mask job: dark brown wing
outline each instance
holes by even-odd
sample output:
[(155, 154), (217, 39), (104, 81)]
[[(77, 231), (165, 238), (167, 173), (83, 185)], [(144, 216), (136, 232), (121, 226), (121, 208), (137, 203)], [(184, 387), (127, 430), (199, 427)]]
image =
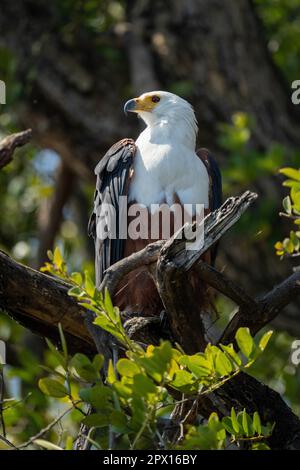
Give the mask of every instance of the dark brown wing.
[[(119, 219), (121, 208), (119, 204), (121, 196), (127, 195), (129, 177), (133, 164), (133, 160), (136, 150), (135, 142), (131, 139), (123, 139), (112, 146), (98, 164), (95, 169), (95, 173), (97, 177), (94, 198), (94, 208), (89, 221), (88, 228), (88, 234), (94, 238), (95, 246), (95, 258), (96, 286), (99, 287), (106, 269), (123, 257), (124, 247), (125, 240), (119, 237), (120, 228), (119, 225)], [(114, 230), (106, 224), (108, 220), (105, 208), (111, 208), (114, 216), (115, 226)], [(112, 238), (108, 236), (105, 238), (100, 234), (105, 232), (110, 233), (114, 233)]]
[[(211, 212), (219, 208), (222, 204), (223, 195), (222, 194), (222, 178), (220, 170), (218, 165), (216, 161), (211, 154), (208, 149), (204, 148), (200, 148), (196, 153), (205, 165), (208, 172), (209, 178), (209, 208)], [(217, 255), (217, 245), (214, 245), (211, 251), (211, 256), (213, 266)]]

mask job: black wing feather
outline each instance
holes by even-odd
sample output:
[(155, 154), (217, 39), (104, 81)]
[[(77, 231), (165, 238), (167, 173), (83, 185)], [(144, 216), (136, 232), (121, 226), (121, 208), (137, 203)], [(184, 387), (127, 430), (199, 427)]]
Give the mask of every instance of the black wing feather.
[[(209, 176), (210, 182), (210, 210), (213, 211), (217, 209), (221, 206), (223, 201), (222, 184), (222, 178), (220, 170), (218, 165), (216, 161), (207, 148), (202, 148), (197, 151), (198, 155), (201, 159), (205, 165)], [(218, 242), (212, 248), (211, 252), (212, 264), (214, 266), (216, 258), (218, 247)]]
[[(94, 209), (89, 221), (88, 230), (89, 235), (94, 238), (95, 246), (95, 257), (96, 287), (100, 286), (105, 270), (123, 257), (124, 247), (125, 240), (119, 238), (119, 200), (120, 196), (125, 196), (128, 188), (128, 180), (133, 163), (133, 159), (136, 151), (136, 147), (133, 139), (123, 139), (112, 146), (98, 164), (95, 169), (95, 173), (97, 177), (94, 198)], [(104, 203), (114, 207), (116, 218), (116, 238), (112, 239), (108, 237), (103, 240), (98, 237), (97, 232), (98, 224), (105, 224), (105, 219), (100, 216), (101, 206)]]

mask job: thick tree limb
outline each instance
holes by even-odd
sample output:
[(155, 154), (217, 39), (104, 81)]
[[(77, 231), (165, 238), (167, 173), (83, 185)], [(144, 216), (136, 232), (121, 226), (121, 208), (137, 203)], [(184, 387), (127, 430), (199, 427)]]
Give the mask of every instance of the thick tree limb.
[(18, 263), (13, 260), (0, 250), (0, 309), (7, 312), (10, 316), (20, 323), (34, 332), (58, 342), (58, 323), (61, 323), (65, 332), (71, 349), (89, 353), (96, 351), (83, 322), (87, 310), (80, 307), (73, 298), (68, 295), (68, 285), (61, 281), (50, 276), (41, 273)]
[(257, 302), (250, 296), (247, 293), (244, 289), (235, 282), (230, 279), (221, 272), (216, 270), (214, 267), (205, 263), (200, 260), (196, 265), (195, 263), (194, 269), (202, 280), (219, 292), (229, 298), (233, 301), (238, 305), (250, 311), (257, 309)]
[(106, 270), (104, 278), (100, 286), (99, 290), (101, 291), (107, 288), (111, 296), (113, 296), (119, 283), (125, 275), (129, 274), (132, 271), (142, 266), (148, 266), (156, 262), (158, 258), (161, 249), (165, 243), (164, 239), (158, 241), (148, 245), (143, 249), (136, 253), (134, 253), (128, 257), (121, 260), (116, 263), (110, 267)]
[[(252, 202), (256, 199), (257, 195), (248, 191), (238, 198), (229, 198), (219, 210), (208, 215), (204, 220), (204, 229), (203, 246), (198, 250), (187, 250), (187, 241), (192, 239), (191, 235), (195, 230), (195, 223), (181, 229), (169, 240), (164, 245), (159, 256), (156, 275), (158, 290), (166, 310), (172, 331), (176, 339), (185, 349), (190, 354), (204, 349), (207, 342), (205, 327), (205, 319), (206, 313), (199, 310), (195, 288), (188, 278), (188, 272), (198, 261), (202, 255), (210, 249), (233, 224), (237, 221)], [(231, 284), (230, 295), (234, 289)], [(221, 278), (219, 274), (219, 285)], [(223, 284), (223, 291), (226, 286)], [(239, 291), (241, 299), (241, 289)]]
[(208, 417), (211, 412), (218, 410), (219, 414), (229, 415), (232, 407), (239, 411), (245, 409), (250, 413), (258, 412), (261, 418), (264, 423), (276, 423), (273, 433), (268, 443), (271, 449), (300, 449), (300, 420), (290, 409), (278, 393), (271, 389), (254, 378), (241, 372), (240, 374), (228, 381), (221, 387), (204, 398), (199, 404), (199, 411)]
[(13, 155), (16, 148), (24, 145), (30, 141), (32, 135), (32, 131), (33, 130), (29, 129), (18, 133), (12, 134), (3, 139), (0, 143), (0, 169), (2, 168), (12, 161)]
[(161, 257), (171, 259), (175, 259), (175, 263), (178, 268), (187, 271), (193, 266), (195, 262), (199, 260), (204, 253), (213, 245), (234, 225), (253, 202), (257, 198), (257, 194), (246, 190), (240, 197), (229, 197), (219, 209), (207, 215), (203, 221), (204, 228), (203, 245), (200, 249), (194, 250), (188, 250), (186, 244), (193, 240), (193, 236), (196, 228), (196, 221), (192, 224), (187, 224), (183, 227), (171, 238), (165, 243), (161, 253)]
[[(82, 352), (90, 355), (96, 353), (96, 348), (86, 328), (85, 320), (87, 316), (87, 310), (79, 306), (77, 302), (67, 293), (70, 286), (61, 280), (47, 275), (16, 262), (5, 253), (0, 250), (0, 309), (7, 313), (16, 321), (40, 336), (46, 337), (57, 343), (59, 342), (57, 323), (61, 323), (69, 345), (70, 351)], [(144, 343), (158, 343), (161, 331), (159, 319), (154, 319), (124, 315), (125, 327), (130, 337)]]

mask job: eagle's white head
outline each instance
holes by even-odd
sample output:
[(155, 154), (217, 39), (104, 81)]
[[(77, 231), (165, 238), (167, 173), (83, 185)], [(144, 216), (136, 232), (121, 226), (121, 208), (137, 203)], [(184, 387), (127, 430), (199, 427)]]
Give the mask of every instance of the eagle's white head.
[(125, 113), (131, 112), (136, 113), (140, 116), (149, 128), (157, 133), (166, 133), (171, 134), (176, 138), (184, 141), (190, 146), (195, 148), (196, 139), (198, 128), (194, 110), (190, 103), (178, 96), (172, 93), (164, 91), (151, 91), (143, 94), (137, 98), (131, 99), (125, 103), (124, 110)]

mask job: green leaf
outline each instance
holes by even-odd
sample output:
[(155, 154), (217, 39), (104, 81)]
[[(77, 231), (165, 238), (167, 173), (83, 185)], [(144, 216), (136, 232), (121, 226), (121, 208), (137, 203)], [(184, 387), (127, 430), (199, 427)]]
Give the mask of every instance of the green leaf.
[(139, 395), (140, 396), (145, 397), (150, 394), (157, 394), (157, 388), (151, 380), (145, 375), (141, 374), (138, 374), (133, 377), (133, 390), (135, 395)]
[(238, 422), (236, 413), (233, 407), (231, 409), (231, 422), (233, 429), (236, 434), (238, 434), (240, 430), (240, 427)]
[(83, 354), (79, 353), (78, 353), (73, 356), (73, 357), (70, 364), (76, 371), (79, 377), (83, 378), (85, 381), (89, 382), (93, 382), (99, 379), (99, 370), (95, 369), (94, 365), (91, 362), (88, 357)]
[(83, 281), (81, 273), (77, 272), (73, 272), (71, 275), (71, 279), (72, 279), (74, 283), (80, 286), (82, 285)]
[(84, 294), (81, 288), (77, 286), (74, 286), (68, 290), (68, 295), (70, 296), (79, 297), (83, 295)]
[(111, 413), (110, 418), (110, 423), (113, 427), (114, 432), (123, 433), (121, 434), (128, 432), (127, 418), (124, 412), (116, 410), (115, 410)]
[(68, 356), (68, 352), (67, 345), (63, 331), (61, 323), (59, 323), (58, 326), (60, 338), (61, 343), (65, 359), (67, 362)]
[(293, 168), (287, 167), (279, 169), (279, 173), (280, 173), (288, 177), (289, 178), (293, 179), (297, 181), (300, 181), (300, 170), (295, 169)]
[(230, 374), (232, 372), (233, 368), (231, 363), (227, 356), (222, 352), (220, 350), (216, 358), (216, 369), (219, 375), (222, 376), (226, 376)]
[(107, 381), (109, 384), (113, 384), (117, 379), (113, 364), (112, 360), (110, 358), (109, 362), (107, 376)]
[(224, 352), (228, 354), (228, 356), (233, 360), (231, 361), (237, 365), (237, 366), (241, 366), (242, 365), (242, 361), (240, 357), (234, 349), (234, 348), (233, 344), (225, 345), (220, 344), (220, 346), (223, 350)]
[(300, 191), (300, 182), (298, 182), (294, 180), (288, 179), (289, 180), (285, 180), (282, 184), (284, 187), (288, 187), (296, 189), (298, 191)]
[(110, 425), (110, 419), (109, 415), (105, 415), (96, 413), (94, 413), (87, 416), (82, 420), (82, 424), (83, 424), (89, 427), (105, 427)]
[(142, 397), (138, 396), (133, 396), (131, 403), (132, 412), (132, 416), (129, 423), (129, 427), (134, 430), (138, 432), (140, 430), (144, 423), (146, 418), (147, 408), (147, 407)]
[(253, 350), (254, 344), (254, 342), (252, 338), (249, 329), (250, 328), (242, 327), (240, 328), (239, 328), (235, 336), (238, 345), (241, 351), (246, 357), (246, 358), (250, 358), (250, 356)]
[(61, 383), (58, 381), (54, 379), (47, 378), (44, 378), (40, 379), (38, 384), (41, 391), (45, 394), (52, 397), (59, 398), (63, 398), (67, 396), (68, 396), (68, 391), (66, 387)]
[(48, 450), (63, 450), (61, 447), (51, 442), (41, 439), (35, 439), (33, 443), (39, 446)]
[(259, 342), (259, 349), (262, 351), (264, 351), (273, 333), (273, 331), (271, 330), (267, 332), (262, 336), (262, 337)]
[(187, 388), (189, 389), (189, 386), (196, 382), (195, 381), (195, 380), (190, 372), (183, 370), (179, 370), (175, 372), (174, 379), (173, 379), (170, 384), (172, 387), (183, 391)]
[(86, 269), (85, 272), (85, 289), (88, 295), (93, 298), (95, 293), (95, 286), (92, 280), (88, 271)]
[(258, 442), (253, 444), (252, 443), (252, 448), (250, 449), (255, 450), (270, 450), (269, 446), (266, 444), (262, 442)]
[(117, 364), (117, 369), (120, 374), (120, 375), (130, 377), (132, 377), (141, 372), (139, 367), (133, 362), (129, 360), (124, 358), (125, 359), (120, 359)]
[[(99, 309), (91, 304), (92, 303), (79, 302), (79, 305), (87, 309), (88, 310), (93, 311), (98, 317), (99, 313)], [(100, 314), (101, 316), (101, 313)]]
[(66, 365), (66, 362), (64, 356), (58, 351), (54, 345), (50, 340), (46, 338), (46, 342), (48, 347), (60, 365), (65, 369)]
[(69, 450), (72, 451), (73, 449), (73, 437), (69, 435), (69, 436), (66, 437), (65, 450)]
[(112, 410), (112, 405), (113, 393), (110, 387), (99, 384), (92, 387), (80, 389), (79, 394), (80, 398), (84, 401), (92, 405), (96, 409), (106, 413)]
[(291, 254), (292, 254), (294, 250), (294, 246), (292, 240), (288, 239), (290, 238), (285, 238), (283, 241), (283, 246), (286, 251)]
[(282, 204), (284, 209), (287, 214), (291, 214), (292, 212), (292, 205), (291, 200), (289, 196), (287, 196), (283, 199)]
[(291, 198), (294, 205), (294, 210), (295, 208), (296, 207), (299, 211), (300, 207), (300, 191), (295, 189), (294, 186), (291, 190)]
[(133, 389), (131, 384), (126, 383), (122, 380), (121, 382), (117, 381), (116, 381), (112, 384), (117, 394), (121, 397), (125, 399), (128, 399), (133, 397)]
[(229, 434), (234, 435), (237, 433), (234, 429), (232, 423), (232, 421), (230, 417), (226, 416), (227, 417), (222, 418), (222, 423), (224, 427)]
[(260, 417), (257, 411), (255, 411), (253, 415), (253, 430), (259, 435), (261, 435), (262, 431), (261, 422)]
[(54, 263), (59, 270), (62, 269), (64, 262), (64, 260), (60, 251), (58, 247), (56, 247), (54, 251), (53, 260)]
[(116, 311), (114, 308), (109, 292), (107, 288), (105, 288), (104, 299), (104, 307), (109, 316), (114, 320), (116, 320)]
[(98, 354), (94, 356), (93, 361), (93, 365), (95, 369), (95, 370), (100, 372), (103, 366), (104, 362), (104, 356), (100, 354)]
[(154, 346), (152, 345), (148, 346), (146, 352), (143, 357), (137, 356), (135, 358), (137, 362), (141, 367), (145, 369), (146, 373), (153, 378), (156, 382), (160, 383), (164, 376), (168, 372), (171, 362), (173, 353), (171, 344), (167, 341), (163, 341), (160, 346)]
[(250, 430), (248, 425), (249, 423), (249, 415), (247, 415), (245, 408), (242, 413), (242, 427), (244, 432), (246, 436), (249, 436), (250, 432), (249, 432)]
[(194, 375), (199, 378), (208, 376), (212, 373), (212, 369), (211, 364), (206, 358), (203, 354), (195, 354), (197, 355), (188, 356), (184, 356), (180, 359), (179, 363), (187, 366), (190, 371), (193, 372)]
[(106, 314), (101, 314), (97, 311), (97, 316), (93, 323), (99, 326), (110, 333), (115, 337), (123, 344), (125, 343), (124, 337), (126, 336), (125, 332), (120, 321), (116, 327), (111, 320), (104, 315)]

